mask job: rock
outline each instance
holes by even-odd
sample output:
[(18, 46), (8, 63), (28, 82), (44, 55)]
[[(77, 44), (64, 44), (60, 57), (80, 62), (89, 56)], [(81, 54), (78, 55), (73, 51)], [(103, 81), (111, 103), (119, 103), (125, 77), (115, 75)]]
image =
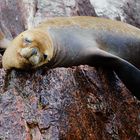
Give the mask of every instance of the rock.
[(91, 3), (90, 0), (75, 0), (76, 3), (75, 4), (74, 8), (72, 9), (72, 13), (73, 17), (74, 15), (85, 16), (97, 16), (95, 12), (94, 8)]
[[(16, 70), (6, 71), (0, 66), (0, 139), (15, 140), (44, 140), (48, 139), (50, 140), (65, 139), (69, 140), (73, 139), (77, 139), (81, 140), (86, 139), (92, 140), (131, 139), (135, 140), (140, 139), (140, 127), (139, 123), (140, 119), (140, 102), (134, 97), (130, 93), (123, 84), (113, 72), (106, 69), (90, 67), (85, 65), (86, 66), (81, 66), (69, 68), (57, 68), (49, 70), (45, 67), (37, 70), (28, 72)], [(33, 27), (41, 21), (56, 16), (87, 15), (98, 15), (96, 7), (94, 12), (94, 3), (89, 0), (51, 0), (41, 0), (24, 0), (19, 2), (18, 0), (0, 0), (0, 12), (1, 30), (8, 36), (15, 36), (25, 29)], [(1, 54), (0, 59), (1, 61)]]
[(127, 0), (123, 6), (123, 9), (125, 16), (126, 14), (125, 19), (127, 22), (128, 23), (129, 23), (140, 28), (140, 13), (139, 15), (140, 11), (140, 1), (138, 0), (130, 1), (132, 0)]
[(140, 103), (134, 98), (130, 94), (121, 82), (115, 77), (111, 77), (113, 74), (101, 69), (97, 70), (94, 68), (87, 66), (78, 66), (80, 67), (66, 68), (58, 68), (50, 70), (44, 68), (37, 71), (27, 72), (14, 70), (7, 74), (1, 69), (0, 86), (3, 91), (1, 95), (0, 106), (1, 117), (0, 138), (20, 140), (21, 139), (27, 139), (27, 137), (38, 137), (38, 140), (49, 139), (53, 140), (60, 139), (96, 139), (100, 140), (103, 138), (107, 140), (110, 139), (138, 139), (140, 134), (138, 130), (138, 119)]
[(19, 6), (20, 4), (18, 0), (0, 0), (0, 20), (1, 24), (2, 24), (11, 32), (12, 36), (15, 36), (21, 32), (25, 29), (24, 26), (23, 18), (22, 13)]
[(138, 0), (122, 0), (124, 1), (120, 0), (112, 0), (114, 1), (110, 0), (90, 0), (90, 2), (94, 8), (97, 15), (98, 16), (114, 19), (129, 23), (135, 26), (140, 27), (140, 17), (139, 12), (140, 14), (140, 1)]
[(126, 0), (112, 0), (114, 1), (110, 0), (90, 0), (91, 3), (95, 9), (96, 14), (99, 16), (113, 19), (117, 19), (123, 21), (124, 19), (124, 13), (122, 8)]

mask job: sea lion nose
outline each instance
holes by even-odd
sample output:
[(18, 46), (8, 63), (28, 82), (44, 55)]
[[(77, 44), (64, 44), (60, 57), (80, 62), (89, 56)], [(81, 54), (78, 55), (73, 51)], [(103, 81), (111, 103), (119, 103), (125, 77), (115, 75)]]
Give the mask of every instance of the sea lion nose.
[(37, 54), (38, 50), (37, 48), (32, 48), (32, 52), (31, 55), (33, 55)]
[(37, 54), (38, 53), (38, 49), (36, 48), (30, 48), (29, 47), (21, 49), (19, 53), (20, 53), (20, 55), (26, 58), (30, 58), (32, 56)]

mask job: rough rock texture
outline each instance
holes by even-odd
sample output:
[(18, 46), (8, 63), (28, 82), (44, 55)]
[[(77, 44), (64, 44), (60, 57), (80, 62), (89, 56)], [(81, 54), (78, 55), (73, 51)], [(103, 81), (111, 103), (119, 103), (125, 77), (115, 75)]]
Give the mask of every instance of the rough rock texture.
[(97, 70), (94, 68), (86, 66), (78, 66), (80, 67), (66, 68), (59, 68), (51, 70), (47, 70), (47, 68), (41, 69), (37, 71), (27, 72), (16, 71), (14, 70), (8, 74), (2, 69), (0, 71), (0, 85), (1, 89), (0, 102), (0, 113), (1, 111), (0, 120), (1, 120), (0, 127), (0, 139), (21, 140), (27, 139), (40, 140), (46, 140), (69, 139), (67, 140), (76, 139), (98, 140), (125, 139), (131, 139), (135, 140), (139, 138), (140, 134), (138, 127), (139, 119), (138, 121), (140, 103), (132, 97), (126, 89), (116, 77), (110, 77), (114, 74), (101, 69)]
[[(102, 68), (95, 68), (87, 66), (78, 66), (80, 67), (64, 68), (58, 68), (50, 70), (44, 67), (44, 68), (33, 71), (27, 72), (15, 70), (9, 71), (4, 71), (4, 69), (0, 68), (0, 140), (56, 140), (58, 139), (77, 140), (136, 140), (140, 139), (140, 102), (135, 98), (131, 94), (113, 72)], [(94, 1), (96, 6), (96, 0), (28, 0), (0, 0), (0, 28), (9, 38), (12, 36), (14, 37), (26, 28), (31, 28), (41, 21), (51, 17), (58, 16), (85, 15), (99, 15), (93, 10)], [(133, 24), (139, 25), (139, 20), (137, 23), (134, 19)], [(126, 6), (126, 15), (128, 10)], [(128, 20), (131, 20), (128, 15)], [(137, 13), (132, 15), (139, 15)], [(135, 4), (139, 3), (138, 0)], [(133, 6), (129, 8), (134, 8)], [(1, 54), (0, 59), (1, 61)]]
[(91, 3), (95, 9), (95, 13), (96, 12), (98, 16), (106, 17), (108, 18), (115, 19), (124, 20), (125, 16), (124, 18), (124, 13), (122, 8), (124, 4), (125, 1), (128, 1), (126, 0), (90, 0)]
[(140, 13), (139, 15), (140, 11), (140, 1), (138, 0), (132, 0), (134, 1), (130, 0), (127, 0), (123, 6), (124, 12), (125, 16), (126, 14), (125, 18), (127, 22), (140, 28)]
[(114, 19), (121, 20), (121, 21), (129, 23), (138, 27), (140, 27), (140, 0), (90, 0), (91, 3), (94, 8), (97, 15), (100, 16), (109, 18)]

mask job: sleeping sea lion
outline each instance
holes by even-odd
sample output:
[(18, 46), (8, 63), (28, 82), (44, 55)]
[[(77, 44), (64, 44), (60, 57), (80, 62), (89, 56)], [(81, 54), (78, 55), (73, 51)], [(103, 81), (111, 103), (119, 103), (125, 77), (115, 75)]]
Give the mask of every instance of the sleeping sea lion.
[(125, 23), (120, 22), (101, 18), (89, 17), (58, 17), (60, 18), (55, 18), (42, 23), (36, 27), (32, 29), (25, 31), (19, 35), (11, 42), (9, 47), (6, 50), (3, 56), (2, 62), (5, 69), (9, 69), (13, 68), (24, 69), (36, 68), (46, 64), (49, 68), (58, 67), (67, 67), (80, 65), (85, 64), (92, 66), (101, 66), (108, 67), (113, 69), (126, 86), (136, 97), (140, 99), (140, 43), (140, 29)]

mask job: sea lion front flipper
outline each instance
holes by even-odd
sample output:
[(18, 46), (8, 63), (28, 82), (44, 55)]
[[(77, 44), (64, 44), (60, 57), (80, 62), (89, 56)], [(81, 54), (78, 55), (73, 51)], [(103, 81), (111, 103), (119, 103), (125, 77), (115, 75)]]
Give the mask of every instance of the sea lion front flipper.
[(101, 50), (100, 49), (99, 53), (97, 53), (98, 60), (102, 63), (99, 64), (106, 67), (111, 67), (122, 81), (125, 85), (132, 93), (135, 96), (139, 99), (140, 99), (140, 70), (136, 68), (136, 67), (125, 60), (121, 58), (111, 54)]
[(126, 86), (132, 93), (135, 96), (139, 99), (140, 99), (140, 70), (138, 69), (134, 66), (128, 62), (122, 59), (118, 59), (115, 64), (117, 65), (113, 67), (115, 68), (114, 69), (119, 78), (121, 79)]

